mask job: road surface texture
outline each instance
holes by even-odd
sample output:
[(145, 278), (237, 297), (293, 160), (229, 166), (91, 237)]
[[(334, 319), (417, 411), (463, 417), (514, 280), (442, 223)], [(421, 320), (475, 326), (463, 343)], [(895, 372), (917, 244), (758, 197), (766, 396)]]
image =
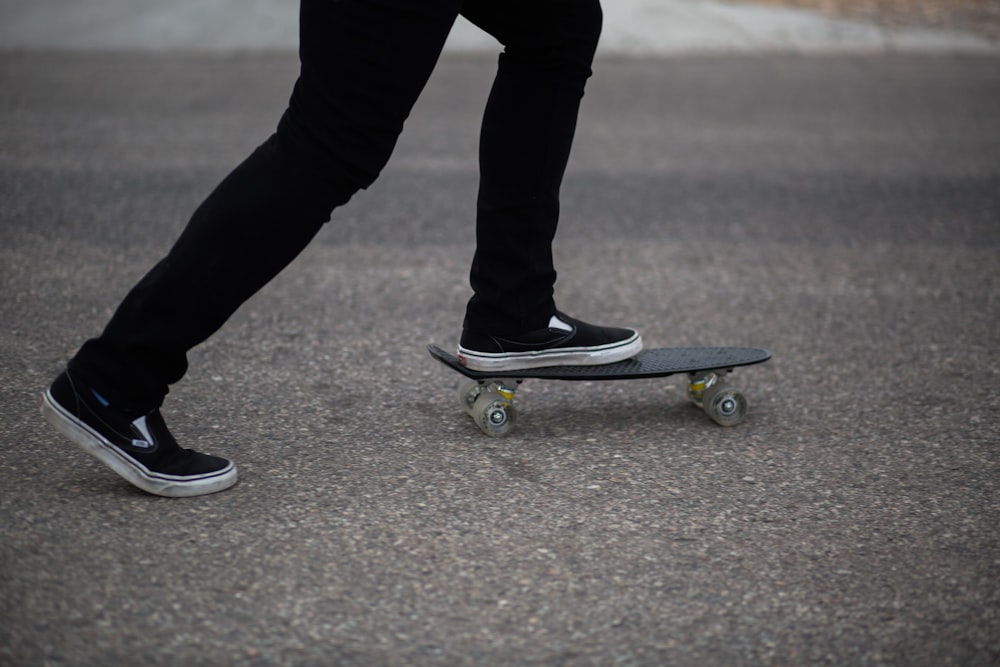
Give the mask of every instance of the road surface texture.
[(429, 84), (382, 179), (340, 211), (299, 259), (191, 356), (191, 372), (169, 395), (164, 414), (183, 443), (236, 459), (242, 479), (231, 491), (197, 499), (163, 500), (134, 489), (46, 427), (35, 399), (85, 337), (96, 334), (126, 290), (165, 252), (203, 196), (272, 130), (296, 73), (292, 52), (73, 51), (4, 51), (0, 65), (0, 662), (6, 665), (996, 665), (1000, 659), (1000, 301), (1000, 59), (992, 53), (736, 53), (633, 57), (601, 56), (585, 101), (574, 155), (564, 187), (557, 294), (562, 308), (585, 319), (639, 326), (648, 345), (749, 345), (769, 348), (773, 360), (733, 374), (752, 402), (748, 419), (736, 428), (719, 428), (688, 403), (681, 380), (583, 384), (527, 382), (519, 392), (520, 428), (506, 440), (487, 439), (456, 406), (456, 376), (426, 356), (426, 343), (456, 344), (473, 246), (477, 126), (494, 67), (493, 56), (449, 52)]

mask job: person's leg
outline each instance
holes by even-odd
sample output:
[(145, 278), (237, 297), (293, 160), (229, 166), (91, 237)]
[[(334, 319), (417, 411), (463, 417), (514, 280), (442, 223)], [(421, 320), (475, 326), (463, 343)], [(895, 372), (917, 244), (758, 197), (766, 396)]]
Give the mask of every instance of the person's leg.
[(489, 370), (561, 363), (605, 363), (634, 355), (642, 346), (635, 331), (594, 327), (561, 315), (557, 320), (553, 291), (556, 276), (551, 249), (559, 217), (559, 192), (575, 133), (578, 112), (600, 34), (602, 15), (599, 0), (516, 0), (500, 3), (472, 0), (463, 5), (462, 15), (494, 36), (505, 46), (483, 118), (480, 143), (480, 187), (477, 208), (477, 247), (469, 279), (474, 293), (468, 304), (459, 355), (471, 367)]
[(459, 0), (413, 3), (407, 0), (301, 0), (301, 73), (277, 132), (220, 184), (196, 212), (169, 254), (130, 291), (99, 338), (87, 341), (41, 398), (41, 411), (57, 429), (138, 487), (160, 495), (198, 495), (226, 489), (237, 481), (236, 469), (230, 461), (179, 448), (157, 410), (170, 386), (187, 371), (187, 351), (217, 330), (241, 304), (280, 271), (306, 246), (336, 207), (373, 182), (388, 159), (407, 115), (431, 72), (460, 6)]
[(505, 46), (483, 118), (480, 142), (480, 188), (477, 209), (477, 248), (471, 272), (471, 283), (475, 294), (468, 306), (466, 326), (501, 333), (517, 333), (544, 325), (554, 311), (553, 290), (556, 275), (550, 251), (559, 215), (559, 191), (573, 141), (578, 112), (601, 29), (601, 9), (597, 0), (519, 0), (497, 3), (478, 0), (464, 4), (462, 15), (494, 36)]
[(256, 292), (300, 253), (330, 216), (331, 210), (374, 181), (389, 157), (407, 115), (432, 70), (459, 8), (457, 0), (415, 3), (404, 0), (394, 2), (303, 0), (301, 4), (301, 73), (277, 132), (226, 178), (197, 211), (169, 254), (128, 294), (99, 338), (87, 342), (74, 358), (69, 368), (102, 391), (112, 403), (136, 408), (157, 406), (171, 385), (186, 373), (186, 352), (216, 331), (244, 301)]

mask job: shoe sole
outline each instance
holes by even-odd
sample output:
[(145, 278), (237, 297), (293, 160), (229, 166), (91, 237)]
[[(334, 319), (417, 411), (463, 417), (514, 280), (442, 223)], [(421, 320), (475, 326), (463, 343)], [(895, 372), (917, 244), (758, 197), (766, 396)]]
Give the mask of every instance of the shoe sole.
[(499, 353), (495, 354), (474, 352), (459, 347), (458, 358), (470, 370), (489, 372), (527, 370), (544, 367), (605, 365), (631, 358), (642, 350), (642, 339), (638, 334), (632, 339), (600, 348), (591, 347), (516, 353)]
[(39, 404), (41, 413), (48, 423), (90, 455), (94, 456), (120, 476), (135, 486), (151, 494), (168, 497), (190, 497), (211, 494), (230, 488), (239, 480), (236, 466), (232, 462), (221, 470), (196, 476), (176, 476), (154, 472), (123, 453), (99, 434), (59, 405), (47, 390), (40, 395)]

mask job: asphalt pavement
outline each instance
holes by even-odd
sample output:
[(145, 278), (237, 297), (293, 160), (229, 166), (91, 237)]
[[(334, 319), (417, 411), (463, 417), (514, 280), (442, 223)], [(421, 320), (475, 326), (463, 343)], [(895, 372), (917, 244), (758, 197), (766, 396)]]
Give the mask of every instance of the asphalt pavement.
[(688, 403), (682, 380), (571, 384), (528, 382), (518, 391), (519, 428), (504, 440), (486, 438), (456, 405), (456, 377), (425, 354), (425, 344), (454, 345), (469, 287), (478, 121), (495, 62), (487, 47), (452, 48), (434, 73), (381, 180), (342, 209), (302, 256), (191, 356), (191, 372), (169, 395), (164, 414), (183, 443), (237, 460), (242, 481), (227, 492), (197, 499), (167, 500), (138, 492), (50, 430), (37, 413), (36, 396), (86, 336), (96, 335), (125, 291), (159, 258), (212, 187), (272, 130), (296, 73), (295, 53), (281, 44), (209, 49), (203, 43), (124, 45), (105, 41), (12, 43), (4, 27), (0, 68), (0, 661), (6, 665), (995, 665), (1000, 661), (1000, 300), (1000, 55), (960, 39), (904, 49), (871, 43), (801, 48), (790, 42), (711, 49), (607, 49), (595, 65), (565, 186), (557, 252), (559, 305), (577, 317), (640, 327), (647, 345), (750, 345), (771, 349), (773, 360), (732, 374), (751, 402), (745, 423), (719, 428)]

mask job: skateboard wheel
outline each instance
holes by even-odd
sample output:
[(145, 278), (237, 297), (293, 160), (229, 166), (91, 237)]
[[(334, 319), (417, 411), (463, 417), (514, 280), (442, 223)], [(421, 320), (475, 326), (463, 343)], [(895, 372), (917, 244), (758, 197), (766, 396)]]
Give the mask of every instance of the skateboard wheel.
[(483, 390), (483, 386), (479, 381), (473, 380), (468, 380), (459, 384), (457, 396), (461, 407), (470, 417), (474, 415), (474, 407), (477, 400)]
[(516, 422), (516, 411), (510, 400), (495, 392), (482, 392), (475, 402), (472, 415), (477, 424), (486, 435), (493, 437), (504, 437), (513, 430)]
[(743, 393), (735, 389), (720, 386), (716, 391), (705, 397), (704, 410), (713, 421), (722, 426), (733, 426), (742, 422), (747, 412), (748, 403)]

